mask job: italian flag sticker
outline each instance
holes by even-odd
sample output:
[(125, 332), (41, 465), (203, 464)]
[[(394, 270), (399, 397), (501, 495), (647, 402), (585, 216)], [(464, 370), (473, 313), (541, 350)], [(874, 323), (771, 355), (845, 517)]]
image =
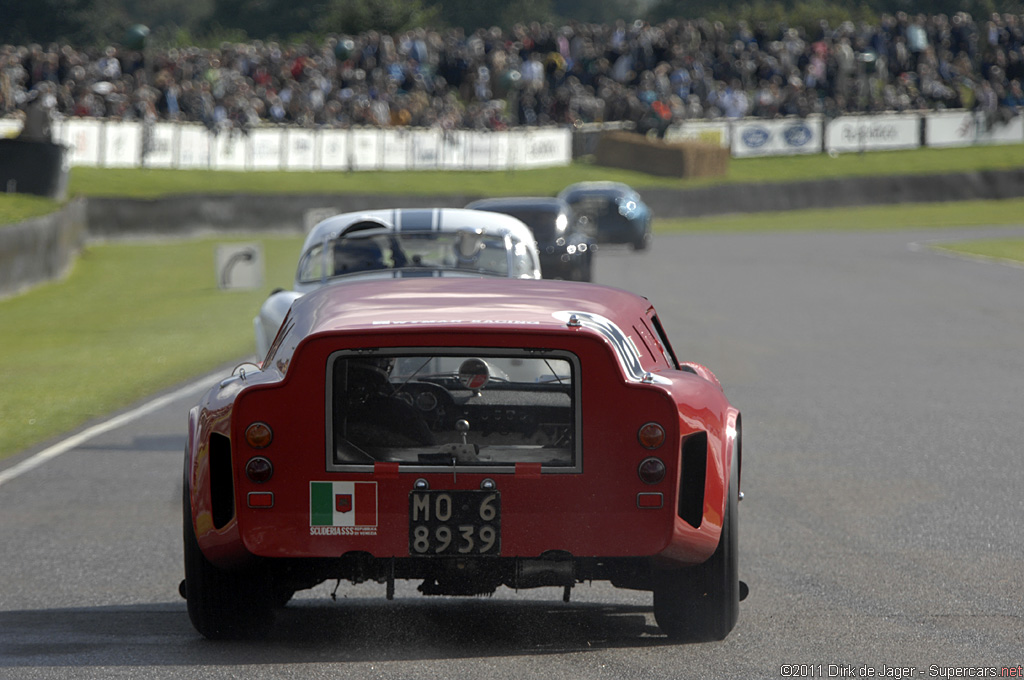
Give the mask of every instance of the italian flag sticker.
[(310, 526), (361, 527), (377, 527), (377, 482), (310, 482)]

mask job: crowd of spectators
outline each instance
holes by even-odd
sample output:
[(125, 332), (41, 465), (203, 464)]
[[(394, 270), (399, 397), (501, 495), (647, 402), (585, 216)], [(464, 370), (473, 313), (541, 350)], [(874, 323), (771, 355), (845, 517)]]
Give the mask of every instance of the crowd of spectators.
[(211, 49), (192, 47), (136, 51), (113, 45), (99, 51), (64, 45), (0, 46), (0, 116), (14, 115), (36, 97), (46, 97), (58, 115), (121, 119), (199, 121), (213, 130), (248, 130), (263, 123), (309, 126), (408, 126), (500, 130), (508, 127), (630, 121), (644, 130), (662, 129), (675, 122), (697, 119), (823, 115), (831, 117), (852, 112), (979, 109), (993, 125), (1016, 114), (1024, 104), (1024, 16), (995, 14), (979, 22), (966, 13), (927, 16), (883, 15), (877, 24), (821, 24), (812, 30), (781, 25), (727, 25), (703, 20), (672, 20), (656, 25), (642, 22), (606, 24), (518, 25), (508, 32), (497, 28), (476, 31), (415, 29), (395, 36), (376, 32), (332, 38), (319, 45), (253, 41)]

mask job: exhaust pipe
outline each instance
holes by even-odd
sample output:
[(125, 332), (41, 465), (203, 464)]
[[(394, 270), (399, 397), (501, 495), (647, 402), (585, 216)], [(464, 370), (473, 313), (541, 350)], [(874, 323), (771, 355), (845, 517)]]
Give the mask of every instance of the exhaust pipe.
[(548, 559), (517, 559), (516, 563), (515, 580), (514, 588), (529, 588), (555, 586), (571, 587), (575, 584), (574, 565), (571, 559), (552, 560)]

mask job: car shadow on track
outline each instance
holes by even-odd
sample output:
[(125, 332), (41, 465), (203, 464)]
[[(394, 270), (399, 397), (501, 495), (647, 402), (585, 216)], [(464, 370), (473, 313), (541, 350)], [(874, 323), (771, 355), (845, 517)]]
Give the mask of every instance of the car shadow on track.
[(647, 647), (669, 644), (654, 625), (649, 606), (498, 600), (441, 599), (422, 600), (339, 599), (337, 603), (298, 601), (279, 611), (269, 637), (259, 641), (213, 642), (203, 639), (191, 626), (183, 603), (13, 611), (0, 612), (0, 668), (39, 666), (162, 666), (246, 663), (336, 662), (341, 663), (540, 655), (614, 648)]

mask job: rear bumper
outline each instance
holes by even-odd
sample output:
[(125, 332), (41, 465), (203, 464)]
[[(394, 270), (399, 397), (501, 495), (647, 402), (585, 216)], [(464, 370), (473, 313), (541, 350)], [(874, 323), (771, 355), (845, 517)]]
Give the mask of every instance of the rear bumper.
[(597, 224), (596, 237), (599, 242), (610, 243), (630, 243), (643, 236), (645, 232), (645, 223), (641, 220), (631, 220), (619, 215), (607, 215), (600, 218)]
[(416, 580), (422, 582), (418, 589), (425, 595), (468, 596), (490, 594), (502, 586), (517, 590), (542, 587), (572, 587), (576, 584), (595, 581), (608, 581), (616, 587), (640, 590), (651, 590), (660, 565), (654, 560), (646, 558), (575, 558), (553, 553), (536, 559), (514, 558), (378, 558), (362, 553), (348, 553), (340, 557), (328, 559), (273, 559), (265, 561), (275, 582), (292, 591), (307, 589), (325, 581), (344, 580), (355, 584), (373, 582), (390, 585), (399, 580)]

